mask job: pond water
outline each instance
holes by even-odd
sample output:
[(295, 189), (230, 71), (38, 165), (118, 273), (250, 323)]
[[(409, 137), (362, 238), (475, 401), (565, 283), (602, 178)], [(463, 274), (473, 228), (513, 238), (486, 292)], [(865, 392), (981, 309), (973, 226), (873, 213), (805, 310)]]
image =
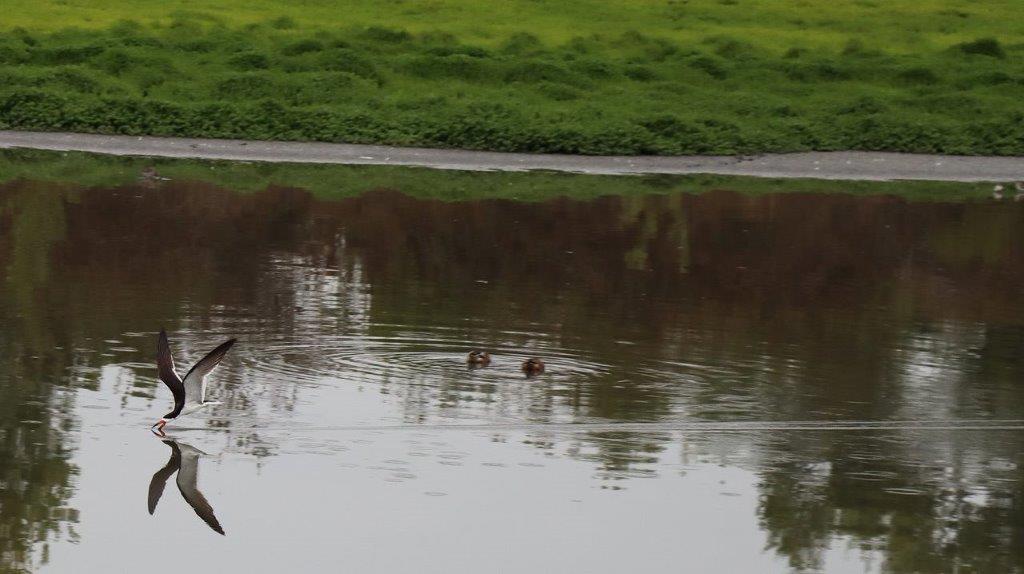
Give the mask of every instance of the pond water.
[[(78, 186), (18, 178), (0, 187), (0, 571), (79, 572), (208, 572), (351, 571), (360, 572), (1021, 572), (1024, 560), (1024, 202), (911, 202), (894, 196), (798, 193), (742, 194), (729, 191), (533, 201), (416, 199), (391, 188), (334, 200), (280, 185), (243, 193), (208, 183), (176, 179), (153, 185)], [(155, 378), (155, 341), (164, 326), (181, 369), (230, 336), (240, 340), (209, 381), (210, 395), (224, 405), (169, 425), (167, 443), (148, 430), (171, 406), (170, 392)], [(490, 367), (468, 370), (464, 354), (477, 347), (493, 353)], [(526, 379), (518, 366), (529, 355), (546, 361), (546, 373)]]

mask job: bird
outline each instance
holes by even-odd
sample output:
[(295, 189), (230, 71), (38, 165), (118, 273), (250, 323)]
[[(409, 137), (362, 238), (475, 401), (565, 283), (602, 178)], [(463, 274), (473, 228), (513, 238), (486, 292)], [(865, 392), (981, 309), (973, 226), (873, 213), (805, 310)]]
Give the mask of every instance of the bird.
[(153, 475), (148, 489), (148, 508), (150, 515), (154, 514), (157, 505), (162, 495), (167, 481), (171, 475), (177, 472), (176, 483), (184, 499), (193, 509), (198, 516), (217, 533), (226, 535), (218, 521), (210, 504), (197, 486), (199, 457), (205, 453), (185, 443), (181, 443), (168, 439), (162, 441), (171, 448), (171, 455), (166, 464)]
[(537, 358), (528, 358), (522, 363), (521, 370), (528, 377), (543, 373), (545, 369), (545, 365), (541, 359)]
[(148, 166), (143, 168), (138, 177), (139, 181), (146, 182), (165, 181), (169, 181), (169, 178), (160, 175), (154, 166)]
[(171, 390), (174, 400), (174, 408), (151, 427), (155, 433), (165, 437), (163, 428), (169, 421), (221, 403), (205, 400), (206, 392), (206, 376), (217, 367), (228, 351), (237, 341), (233, 338), (219, 345), (194, 365), (182, 380), (176, 372), (166, 332), (163, 328), (158, 336), (157, 351), (157, 362), (159, 378)]
[(1004, 186), (998, 184), (993, 187), (992, 199), (997, 200), (1002, 200), (1004, 196), (1003, 192), (1004, 190)]
[(490, 364), (491, 360), (489, 353), (485, 351), (473, 350), (467, 356), (466, 361), (469, 366), (486, 366)]

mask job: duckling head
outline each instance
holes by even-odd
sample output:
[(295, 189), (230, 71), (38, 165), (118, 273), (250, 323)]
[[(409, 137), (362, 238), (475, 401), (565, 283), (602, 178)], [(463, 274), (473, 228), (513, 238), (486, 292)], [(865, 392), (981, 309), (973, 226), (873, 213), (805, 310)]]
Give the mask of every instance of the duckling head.
[(543, 361), (537, 358), (528, 358), (522, 363), (521, 370), (528, 377), (543, 373), (545, 369)]
[(472, 366), (486, 366), (490, 364), (491, 359), (489, 353), (485, 351), (475, 350), (467, 354), (466, 363)]

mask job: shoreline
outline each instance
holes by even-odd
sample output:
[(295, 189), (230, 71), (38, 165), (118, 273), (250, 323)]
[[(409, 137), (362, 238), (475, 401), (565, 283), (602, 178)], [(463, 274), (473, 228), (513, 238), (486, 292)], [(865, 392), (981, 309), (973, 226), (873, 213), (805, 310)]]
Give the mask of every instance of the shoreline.
[(687, 175), (704, 174), (775, 178), (791, 178), (862, 181), (920, 180), (924, 181), (997, 182), (1024, 180), (1024, 157), (986, 156), (957, 156), (884, 152), (807, 152), (750, 156), (593, 156), (476, 151), (312, 142), (259, 141), (42, 132), (0, 131), (0, 149), (25, 149), (85, 152), (105, 155), (259, 162), (420, 167), (462, 171), (526, 171), (539, 170), (602, 175)]

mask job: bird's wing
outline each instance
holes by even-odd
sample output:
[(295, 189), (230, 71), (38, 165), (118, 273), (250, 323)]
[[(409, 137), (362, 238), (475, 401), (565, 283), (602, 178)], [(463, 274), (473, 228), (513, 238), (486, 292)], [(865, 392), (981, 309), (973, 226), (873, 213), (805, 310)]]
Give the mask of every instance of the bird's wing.
[(175, 411), (178, 411), (185, 402), (186, 393), (184, 385), (181, 379), (178, 375), (175, 369), (166, 332), (162, 329), (158, 337), (157, 352), (157, 361), (159, 377), (162, 382), (171, 390), (175, 403)]
[(182, 453), (180, 470), (176, 478), (177, 485), (182, 495), (198, 516), (217, 533), (224, 535), (224, 531), (214, 514), (214, 510), (204, 496), (198, 489), (197, 485), (199, 456), (204, 453), (186, 444), (180, 443)]
[(154, 474), (149, 485), (148, 498), (148, 509), (151, 516), (155, 511), (157, 504), (163, 493), (167, 479), (179, 469), (181, 464), (181, 457), (179, 447), (172, 441), (162, 441), (171, 447), (171, 455), (166, 464)]
[(230, 339), (217, 347), (194, 365), (186, 375), (184, 379), (185, 395), (189, 403), (202, 403), (205, 399), (206, 386), (205, 378), (220, 362), (237, 339)]

